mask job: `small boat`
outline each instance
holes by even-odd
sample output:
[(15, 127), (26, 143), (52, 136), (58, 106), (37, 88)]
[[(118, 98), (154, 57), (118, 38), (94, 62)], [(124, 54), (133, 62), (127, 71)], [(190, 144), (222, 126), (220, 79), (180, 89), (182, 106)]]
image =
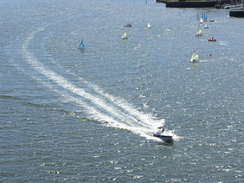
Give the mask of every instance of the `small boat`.
[(79, 45), (79, 48), (85, 48), (85, 45), (83, 40), (82, 39)]
[(209, 22), (215, 22), (215, 20), (214, 19), (210, 19)]
[(199, 22), (201, 25), (204, 21), (204, 19), (202, 18), (200, 18)]
[(159, 138), (163, 143), (168, 144), (173, 144), (173, 137), (169, 135), (164, 135), (164, 132), (165, 130), (163, 126), (159, 126), (161, 127), (158, 127), (158, 131), (157, 132), (153, 134), (153, 136)]
[(124, 27), (131, 28), (132, 26), (132, 24), (128, 24), (124, 25)]
[(195, 52), (193, 52), (193, 53), (190, 60), (191, 63), (196, 63), (200, 61), (200, 59), (199, 55)]
[(212, 37), (207, 40), (210, 42), (216, 42), (216, 39)]
[(204, 27), (204, 29), (208, 29), (209, 28), (207, 24), (205, 24)]
[(210, 7), (214, 7), (217, 3), (217, 1), (213, 0), (215, 1), (207, 1), (191, 0), (185, 0), (169, 1), (161, 0), (157, 0), (155, 1), (160, 1), (165, 2), (166, 6), (166, 7), (170, 7), (187, 8), (199, 8), (199, 7), (203, 8)]
[(229, 16), (233, 17), (237, 17), (241, 18), (242, 17), (243, 19), (244, 15), (244, 8), (242, 7), (243, 8), (235, 9), (230, 10), (229, 15)]
[(121, 39), (125, 40), (128, 39), (128, 35), (127, 32), (124, 32), (121, 37)]
[(150, 23), (148, 23), (147, 26), (148, 30), (149, 29), (152, 27)]
[(241, 8), (241, 4), (236, 4), (234, 5), (228, 4), (226, 5), (222, 8), (227, 9), (240, 8)]
[(154, 133), (156, 134), (153, 134), (153, 136), (158, 138), (162, 140), (164, 143), (169, 144), (173, 144), (174, 143), (173, 138), (172, 136), (158, 134)]
[(196, 33), (197, 38), (198, 37), (203, 35), (203, 33), (202, 29), (199, 28)]

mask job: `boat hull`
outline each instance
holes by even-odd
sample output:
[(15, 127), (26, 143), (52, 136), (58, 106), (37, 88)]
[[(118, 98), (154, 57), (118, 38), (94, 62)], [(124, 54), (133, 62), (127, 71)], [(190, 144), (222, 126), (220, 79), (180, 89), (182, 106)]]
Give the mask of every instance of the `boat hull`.
[(212, 7), (216, 6), (217, 2), (218, 1), (201, 1), (203, 2), (199, 1), (167, 1), (169, 2), (165, 2), (167, 8), (168, 7), (174, 7), (189, 8), (204, 7)]
[(244, 17), (244, 9), (240, 9), (242, 10), (231, 10), (229, 13), (230, 16), (233, 17)]
[(212, 37), (213, 38), (209, 38), (208, 41), (211, 42), (216, 42), (216, 39)]
[(173, 144), (174, 141), (173, 140), (172, 136), (161, 135), (157, 134), (153, 134), (153, 136), (159, 138), (160, 139), (165, 143), (169, 144)]

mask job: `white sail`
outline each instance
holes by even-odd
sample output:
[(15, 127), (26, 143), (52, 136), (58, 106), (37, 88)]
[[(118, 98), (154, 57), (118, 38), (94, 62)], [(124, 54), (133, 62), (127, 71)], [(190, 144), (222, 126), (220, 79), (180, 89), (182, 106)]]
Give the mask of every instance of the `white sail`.
[(203, 32), (201, 28), (199, 28), (196, 33), (196, 36), (202, 36), (203, 34)]
[(200, 60), (200, 59), (199, 55), (195, 52), (194, 51), (191, 57), (190, 62), (195, 63), (195, 62), (199, 62)]
[(128, 33), (126, 32), (124, 32), (121, 37), (121, 39), (126, 40), (124, 39), (128, 39)]

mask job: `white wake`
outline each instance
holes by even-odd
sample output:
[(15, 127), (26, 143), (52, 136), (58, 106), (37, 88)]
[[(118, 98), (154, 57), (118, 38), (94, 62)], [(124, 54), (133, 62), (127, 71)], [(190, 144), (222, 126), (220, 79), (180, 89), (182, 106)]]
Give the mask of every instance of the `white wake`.
[[(87, 91), (75, 85), (62, 76), (56, 73), (48, 68), (39, 61), (29, 50), (30, 41), (34, 39), (35, 35), (39, 32), (44, 30), (42, 29), (36, 31), (31, 33), (24, 42), (22, 46), (22, 50), (23, 56), (28, 64), (36, 71), (47, 78), (50, 82), (51, 81), (56, 85), (64, 89), (66, 91), (61, 91), (57, 89), (52, 85), (48, 84), (44, 81), (41, 82), (53, 91), (57, 93), (66, 100), (71, 102), (84, 109), (90, 119), (92, 119), (103, 122), (103, 123), (110, 127), (125, 129), (144, 137), (148, 139), (151, 139), (158, 140), (152, 136), (158, 126), (164, 124), (164, 120), (158, 120), (154, 118), (152, 114), (146, 114), (138, 110), (132, 105), (123, 99), (111, 95), (107, 93), (99, 87), (89, 82), (82, 78), (79, 78), (81, 82), (94, 91), (94, 94)], [(170, 134), (177, 138), (173, 131), (168, 131), (168, 134)]]

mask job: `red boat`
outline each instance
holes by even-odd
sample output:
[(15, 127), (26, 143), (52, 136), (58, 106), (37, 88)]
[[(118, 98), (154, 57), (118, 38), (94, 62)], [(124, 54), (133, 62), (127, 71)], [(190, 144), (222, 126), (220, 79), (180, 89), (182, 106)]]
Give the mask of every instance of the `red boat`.
[(216, 39), (212, 37), (207, 40), (210, 42), (216, 42)]

